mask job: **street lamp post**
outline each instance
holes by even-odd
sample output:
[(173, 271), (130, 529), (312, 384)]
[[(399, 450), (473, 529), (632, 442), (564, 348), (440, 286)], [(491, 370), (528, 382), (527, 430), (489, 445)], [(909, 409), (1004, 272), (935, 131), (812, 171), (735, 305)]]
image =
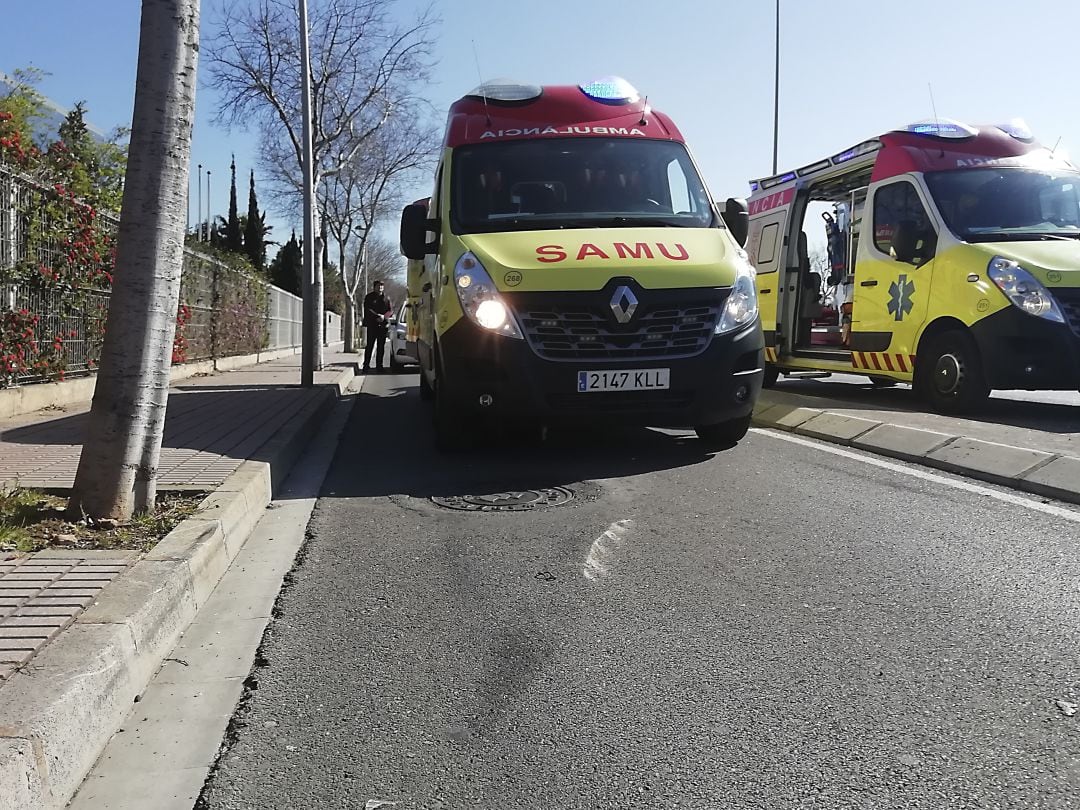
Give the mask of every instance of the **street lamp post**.
[(197, 210), (196, 233), (196, 241), (202, 241), (202, 165), (200, 162), (197, 166)]
[(773, 150), (772, 173), (776, 174), (778, 170), (778, 125), (779, 103), (779, 74), (780, 52), (780, 0), (776, 0), (775, 9), (775, 76), (774, 99), (774, 135)]
[(299, 0), (300, 50), (302, 85), (302, 105), (303, 125), (302, 129), (303, 163), (303, 328), (302, 344), (301, 383), (304, 387), (312, 387), (314, 383), (314, 374), (322, 315), (315, 310), (315, 279), (316, 263), (314, 209), (314, 170), (313, 159), (309, 38), (307, 0)]
[(211, 229), (210, 222), (212, 205), (211, 204), (211, 170), (208, 169), (206, 173), (207, 183), (206, 238), (207, 243), (211, 241)]

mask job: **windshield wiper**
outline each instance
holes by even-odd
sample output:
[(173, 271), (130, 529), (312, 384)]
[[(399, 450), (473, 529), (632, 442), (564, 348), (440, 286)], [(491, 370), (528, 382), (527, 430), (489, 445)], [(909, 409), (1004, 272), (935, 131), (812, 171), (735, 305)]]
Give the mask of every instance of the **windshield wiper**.
[(591, 225), (603, 227), (632, 227), (636, 226), (645, 227), (688, 227), (688, 225), (662, 218), (646, 216), (639, 217), (635, 216), (615, 216), (607, 218), (597, 218), (588, 220)]
[(1050, 232), (1029, 231), (1025, 232), (1006, 232), (969, 234), (966, 241), (975, 242), (1018, 241), (1072, 240), (1080, 239), (1080, 232)]

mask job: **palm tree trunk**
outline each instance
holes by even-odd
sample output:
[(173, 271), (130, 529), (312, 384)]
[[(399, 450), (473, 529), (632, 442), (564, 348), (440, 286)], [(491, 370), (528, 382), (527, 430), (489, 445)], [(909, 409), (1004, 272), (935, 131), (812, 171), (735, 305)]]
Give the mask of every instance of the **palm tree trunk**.
[(134, 111), (117, 247), (116, 270), (98, 376), (86, 437), (68, 511), (96, 518), (129, 519), (133, 512), (152, 512), (156, 501), (157, 473), (169, 387), (171, 357), (182, 270), (184, 229), (199, 42), (199, 0), (142, 0), (141, 22)]

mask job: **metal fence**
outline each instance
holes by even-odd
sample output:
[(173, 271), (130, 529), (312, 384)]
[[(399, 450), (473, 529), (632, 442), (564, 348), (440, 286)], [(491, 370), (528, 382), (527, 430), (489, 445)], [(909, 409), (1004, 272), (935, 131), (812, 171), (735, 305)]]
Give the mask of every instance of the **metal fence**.
[[(0, 310), (8, 317), (23, 310), (38, 318), (35, 329), (39, 344), (45, 340), (48, 351), (62, 354), (64, 375), (91, 373), (99, 360), (110, 296), (107, 284), (72, 287), (38, 278), (31, 268), (52, 266), (55, 261), (63, 261), (71, 247), (61, 238), (53, 238), (57, 216), (56, 196), (51, 190), (0, 166)], [(302, 341), (302, 299), (195, 249), (185, 248), (174, 364), (300, 346)], [(0, 367), (0, 386), (50, 380), (56, 375), (31, 369), (5, 375)], [(327, 312), (327, 341), (340, 341), (340, 316)], [(114, 236), (119, 225), (115, 218), (97, 215), (94, 226)]]

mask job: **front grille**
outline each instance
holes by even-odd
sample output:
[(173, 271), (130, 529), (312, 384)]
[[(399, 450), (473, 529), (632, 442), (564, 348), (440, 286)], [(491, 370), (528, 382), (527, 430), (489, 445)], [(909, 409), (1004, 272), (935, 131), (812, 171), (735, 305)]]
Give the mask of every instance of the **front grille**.
[(517, 294), (511, 301), (530, 346), (541, 358), (559, 361), (602, 360), (628, 360), (690, 357), (701, 353), (708, 347), (729, 289), (667, 290), (645, 290), (634, 288), (639, 306), (628, 324), (618, 324), (610, 307), (613, 287), (598, 292), (550, 294)]
[(1052, 288), (1051, 292), (1056, 299), (1063, 312), (1065, 318), (1075, 334), (1080, 335), (1080, 288)]

